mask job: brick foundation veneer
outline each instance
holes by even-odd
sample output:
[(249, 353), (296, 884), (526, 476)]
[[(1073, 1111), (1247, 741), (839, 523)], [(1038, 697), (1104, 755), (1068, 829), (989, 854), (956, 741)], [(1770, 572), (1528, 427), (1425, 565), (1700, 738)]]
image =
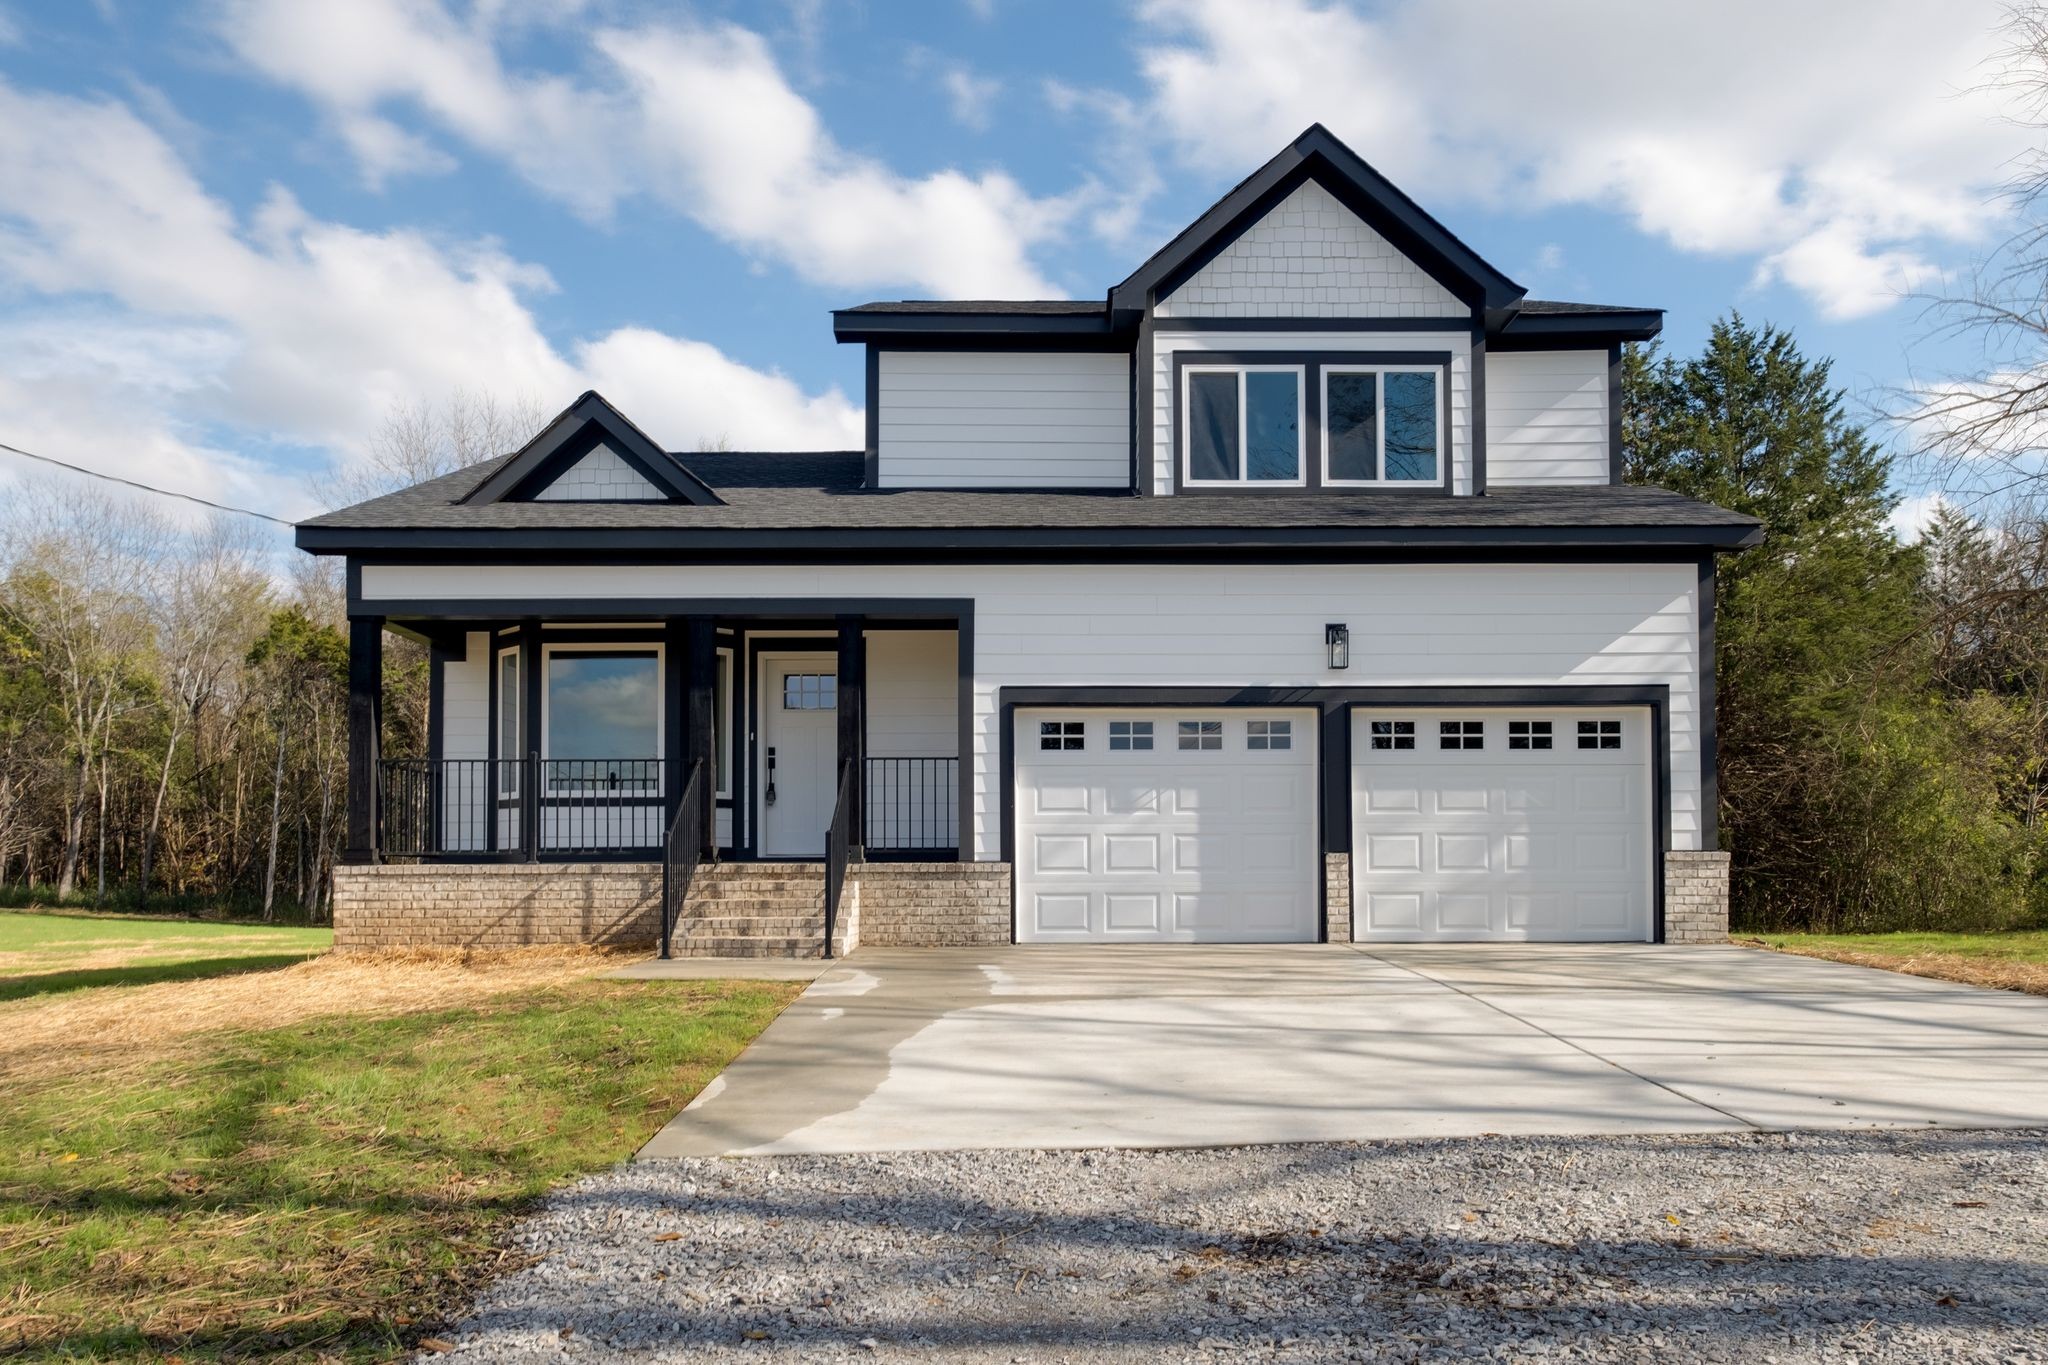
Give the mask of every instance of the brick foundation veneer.
[(652, 863), (344, 865), (336, 868), (333, 904), (336, 948), (346, 950), (430, 946), (496, 949), (538, 944), (653, 944), (659, 936), (660, 866)]
[(859, 880), (857, 935), (861, 947), (989, 946), (1011, 942), (1011, 865), (998, 862), (920, 863), (869, 862), (849, 872)]
[(1728, 940), (1730, 884), (1730, 855), (1722, 851), (1671, 851), (1664, 854), (1665, 898), (1665, 942), (1672, 944), (1711, 944)]
[(1332, 852), (1324, 854), (1325, 888), (1325, 921), (1326, 941), (1332, 943), (1348, 943), (1352, 941), (1351, 856), (1345, 852)]

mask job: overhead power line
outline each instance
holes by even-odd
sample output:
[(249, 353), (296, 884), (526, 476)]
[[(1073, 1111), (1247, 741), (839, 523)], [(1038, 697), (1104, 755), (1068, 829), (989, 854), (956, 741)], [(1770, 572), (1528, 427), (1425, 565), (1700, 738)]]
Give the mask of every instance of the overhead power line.
[(32, 460), (157, 496), (193, 503), (215, 510), (262, 520), (291, 528), (295, 523), (266, 513), (219, 503), (193, 495), (159, 488), (28, 451), (0, 442), (0, 450)]

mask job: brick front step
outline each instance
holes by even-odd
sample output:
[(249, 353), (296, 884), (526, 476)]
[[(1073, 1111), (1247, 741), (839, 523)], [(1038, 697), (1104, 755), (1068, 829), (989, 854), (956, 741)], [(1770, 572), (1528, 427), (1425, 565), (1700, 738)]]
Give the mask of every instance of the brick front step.
[(690, 935), (763, 936), (774, 937), (822, 933), (822, 913), (814, 912), (809, 914), (767, 915), (714, 914), (689, 916), (678, 922), (677, 933)]
[(673, 954), (682, 957), (801, 958), (823, 957), (823, 935), (790, 937), (685, 936), (673, 945)]

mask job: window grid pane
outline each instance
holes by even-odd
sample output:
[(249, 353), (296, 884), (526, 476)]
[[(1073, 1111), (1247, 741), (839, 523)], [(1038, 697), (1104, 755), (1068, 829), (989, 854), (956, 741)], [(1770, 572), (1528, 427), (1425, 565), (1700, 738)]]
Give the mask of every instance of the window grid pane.
[(1291, 750), (1291, 721), (1254, 720), (1247, 723), (1247, 748), (1251, 750)]
[(1326, 374), (1326, 410), (1324, 419), (1328, 449), (1328, 477), (1333, 480), (1370, 481), (1378, 478), (1378, 373), (1341, 372)]
[(1048, 721), (1039, 723), (1040, 750), (1051, 751), (1082, 751), (1085, 747), (1085, 721)]
[(1114, 751), (1150, 751), (1153, 747), (1153, 723), (1149, 721), (1110, 721), (1109, 726), (1109, 748)]
[(1291, 481), (1300, 477), (1299, 461), (1300, 443), (1299, 382), (1292, 371), (1248, 371), (1244, 373), (1247, 452), (1245, 478), (1250, 481)]
[(1180, 721), (1178, 725), (1178, 748), (1183, 751), (1204, 750), (1220, 750), (1222, 746), (1222, 723), (1218, 721)]
[(783, 705), (786, 710), (836, 710), (836, 675), (806, 674), (790, 674), (785, 676)]
[(1511, 720), (1508, 725), (1508, 747), (1512, 750), (1548, 750), (1552, 748), (1552, 723), (1547, 721)]
[(1439, 476), (1437, 465), (1438, 411), (1435, 373), (1396, 372), (1383, 375), (1385, 418), (1385, 478), (1389, 481), (1435, 481)]
[(1621, 722), (1617, 720), (1578, 721), (1577, 730), (1577, 747), (1582, 750), (1618, 750), (1622, 749), (1621, 732)]
[(1484, 748), (1484, 722), (1475, 720), (1453, 721), (1440, 721), (1440, 750), (1479, 750)]
[(1188, 375), (1188, 477), (1195, 481), (1236, 481), (1239, 476), (1239, 414), (1238, 375), (1234, 372), (1196, 372)]
[(1382, 721), (1370, 721), (1371, 747), (1377, 750), (1413, 750), (1415, 746), (1414, 721)]

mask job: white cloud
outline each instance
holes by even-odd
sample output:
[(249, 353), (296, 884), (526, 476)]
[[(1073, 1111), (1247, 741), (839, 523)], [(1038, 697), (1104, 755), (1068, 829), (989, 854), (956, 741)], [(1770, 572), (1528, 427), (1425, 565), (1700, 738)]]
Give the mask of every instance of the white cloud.
[(313, 217), (280, 188), (244, 220), (206, 192), (167, 143), (123, 104), (22, 91), (0, 81), (0, 289), (27, 300), (0, 329), (0, 406), (12, 444), (204, 496), (292, 513), (307, 510), (285, 478), (254, 456), (230, 454), (222, 439), (260, 454), (355, 454), (394, 402), (440, 398), (458, 389), (531, 399), (550, 411), (585, 386), (610, 391), (655, 438), (681, 448), (724, 434), (742, 445), (836, 449), (859, 443), (861, 411), (836, 390), (810, 396), (785, 377), (751, 370), (703, 343), (627, 328), (559, 350), (540, 332), (527, 300), (554, 287), (546, 273), (488, 241), (446, 241), (403, 228), (374, 233)]
[(451, 156), (388, 120), (374, 115), (352, 114), (339, 119), (338, 131), (355, 159), (366, 186), (379, 191), (391, 178), (408, 175), (437, 175), (454, 170), (458, 164)]
[(229, 0), (220, 29), (239, 55), (272, 79), (307, 95), (341, 123), (413, 108), (458, 138), (507, 161), (538, 188), (592, 218), (601, 218), (627, 194), (653, 197), (744, 250), (788, 265), (812, 281), (841, 287), (909, 284), (940, 295), (1029, 297), (1059, 294), (1030, 260), (1033, 248), (1057, 235), (1076, 207), (1070, 199), (1034, 197), (1006, 174), (945, 169), (910, 177), (841, 145), (789, 82), (761, 35), (732, 23), (674, 23), (556, 31), (586, 69), (575, 75), (509, 69), (500, 58), (490, 11), (459, 22), (434, 0), (355, 0), (347, 7), (309, 6), (290, 0)]
[[(1596, 0), (1505, 7), (1485, 0), (1406, 0), (1366, 14), (1340, 3), (1287, 0), (1252, 7), (1233, 0), (1146, 0), (1140, 60), (1150, 117), (1184, 163), (1226, 179), (1262, 160), (1311, 123), (1320, 121), (1425, 204), (1608, 208), (1683, 251), (1756, 260), (1759, 280), (1782, 279), (1839, 319), (1890, 307), (1944, 246), (1981, 243), (2000, 223), (1983, 185), (2026, 139), (2002, 121), (1980, 83), (2001, 10), (1996, 0), (1958, 0), (1933, 23), (1917, 0), (1877, 0), (1851, 6), (1736, 0), (1709, 6), (1616, 6)], [(1448, 54), (1456, 54), (1459, 79), (1443, 80)]]
[(955, 119), (965, 126), (978, 131), (986, 130), (990, 126), (992, 105), (1002, 92), (1003, 84), (999, 78), (980, 75), (964, 64), (956, 64), (942, 71), (940, 79)]

